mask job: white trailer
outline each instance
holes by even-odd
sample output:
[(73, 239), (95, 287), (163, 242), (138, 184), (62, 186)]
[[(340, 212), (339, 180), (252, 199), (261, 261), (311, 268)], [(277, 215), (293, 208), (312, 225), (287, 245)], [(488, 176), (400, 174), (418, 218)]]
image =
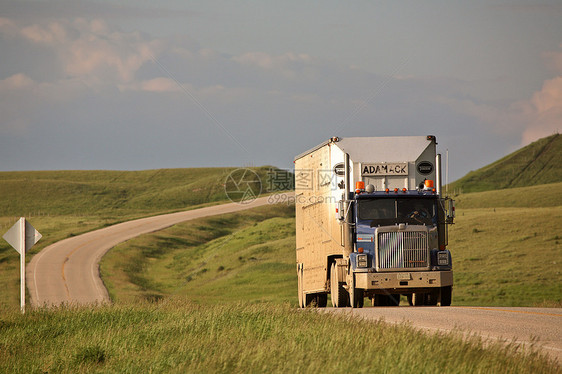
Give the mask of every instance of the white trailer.
[(451, 305), (453, 279), (451, 255), (448, 249), (447, 225), (454, 222), (454, 201), (441, 197), (441, 173), (440, 156), (436, 152), (436, 140), (434, 136), (414, 136), (410, 137), (374, 137), (332, 138), (295, 158), (296, 247), (299, 306), (304, 307), (311, 305), (326, 307), (329, 293), (334, 307), (362, 307), (365, 297), (371, 299), (372, 305), (398, 305), (401, 295), (406, 295), (411, 305)]

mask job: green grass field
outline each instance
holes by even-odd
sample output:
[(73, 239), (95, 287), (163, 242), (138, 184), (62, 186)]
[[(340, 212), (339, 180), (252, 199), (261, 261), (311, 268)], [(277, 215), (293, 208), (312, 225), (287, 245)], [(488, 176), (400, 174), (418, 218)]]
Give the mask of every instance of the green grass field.
[(457, 305), (548, 306), (562, 307), (562, 252), (560, 228), (562, 221), (562, 183), (551, 184), (457, 195), (457, 219), (450, 231), (450, 249), (453, 253), (455, 283), (453, 301)]
[(534, 306), (553, 306), (562, 307), (562, 249), (559, 226), (562, 221), (562, 206), (545, 208), (491, 208), (459, 209), (457, 223), (450, 231), (450, 249), (453, 253), (454, 275), (454, 288), (453, 305)]
[(394, 326), (379, 322), (366, 322), (344, 316), (317, 313), (313, 310), (296, 310), (291, 304), (253, 304), (197, 305), (183, 299), (172, 298), (161, 302), (99, 307), (95, 308), (39, 310), (22, 315), (16, 312), (0, 314), (0, 373), (38, 373), (55, 372), (76, 373), (137, 372), (164, 373), (270, 373), (340, 373), (344, 372), (363, 373), (371, 372), (390, 373), (559, 373), (560, 367), (546, 357), (531, 350), (524, 351), (514, 343), (484, 343), (477, 338), (463, 338), (457, 335), (424, 333), (404, 325)]

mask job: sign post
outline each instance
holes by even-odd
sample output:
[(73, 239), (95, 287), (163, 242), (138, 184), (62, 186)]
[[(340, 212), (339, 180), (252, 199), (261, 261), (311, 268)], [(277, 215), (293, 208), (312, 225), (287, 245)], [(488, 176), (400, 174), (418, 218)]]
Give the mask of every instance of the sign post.
[(25, 314), (25, 253), (43, 236), (22, 216), (2, 237), (20, 254), (20, 304), (21, 312)]

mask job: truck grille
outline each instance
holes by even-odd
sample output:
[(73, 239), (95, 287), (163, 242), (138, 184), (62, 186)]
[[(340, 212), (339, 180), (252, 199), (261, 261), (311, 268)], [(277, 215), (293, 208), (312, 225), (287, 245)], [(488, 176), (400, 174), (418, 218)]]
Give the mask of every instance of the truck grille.
[(379, 232), (377, 237), (378, 243), (378, 269), (404, 269), (427, 268), (429, 257), (428, 233), (425, 231), (406, 231), (404, 232)]

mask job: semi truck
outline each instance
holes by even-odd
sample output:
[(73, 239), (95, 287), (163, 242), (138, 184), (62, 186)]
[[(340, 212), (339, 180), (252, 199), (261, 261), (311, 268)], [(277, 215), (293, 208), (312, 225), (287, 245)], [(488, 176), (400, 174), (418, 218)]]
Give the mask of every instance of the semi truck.
[(398, 137), (335, 137), (295, 157), (296, 250), (299, 306), (303, 308), (309, 306), (326, 307), (329, 294), (333, 307), (362, 308), (366, 297), (373, 306), (398, 306), (403, 294), (412, 306), (426, 305), (450, 306), (452, 299), (453, 274), (451, 253), (448, 249), (448, 225), (453, 224), (455, 216), (454, 200), (442, 195), (441, 155), (436, 152), (436, 136), (431, 135)]

